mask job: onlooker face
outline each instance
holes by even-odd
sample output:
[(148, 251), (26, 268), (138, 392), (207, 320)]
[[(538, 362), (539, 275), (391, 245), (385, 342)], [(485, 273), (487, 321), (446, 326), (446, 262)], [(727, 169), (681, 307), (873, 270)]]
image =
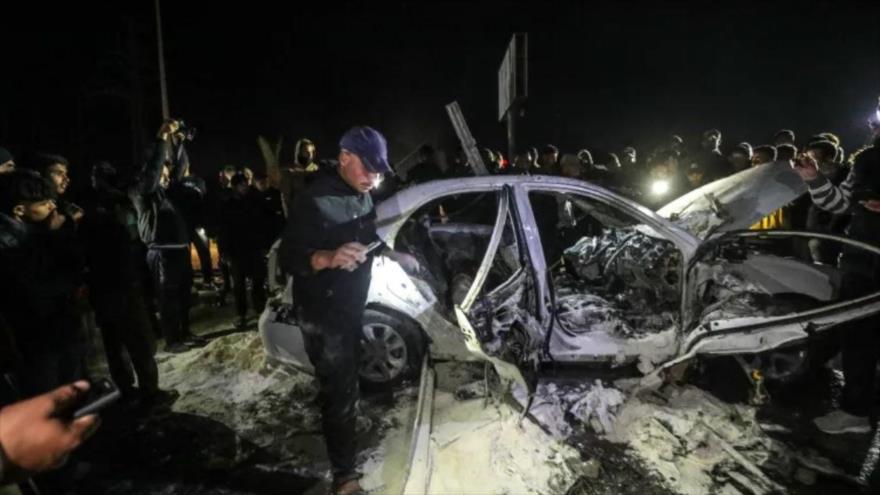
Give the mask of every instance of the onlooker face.
[(713, 150), (717, 149), (720, 145), (720, 136), (714, 133), (708, 135), (704, 137), (701, 143), (702, 147), (707, 150)]
[(13, 160), (8, 160), (0, 165), (0, 174), (9, 173), (13, 172), (15, 169), (15, 164)]
[(739, 152), (732, 152), (729, 157), (730, 163), (734, 166), (736, 170), (742, 170), (750, 166), (750, 160), (749, 156), (743, 153)]
[(762, 151), (754, 151), (751, 162), (752, 166), (758, 166), (772, 161), (772, 156), (766, 152)]
[(40, 223), (44, 221), (55, 211), (56, 207), (54, 200), (49, 199), (41, 201), (23, 203), (16, 206), (13, 210), (14, 215), (18, 218), (29, 223)]
[(235, 168), (224, 168), (219, 174), (218, 178), (219, 184), (220, 182), (221, 187), (225, 188), (230, 186), (232, 177), (235, 175)]
[(159, 185), (162, 189), (166, 189), (169, 187), (171, 180), (171, 169), (167, 164), (163, 166), (159, 181)]
[(702, 185), (703, 177), (703, 172), (689, 171), (687, 174), (687, 178), (689, 182), (692, 187), (698, 187)]
[(828, 157), (826, 157), (822, 151), (818, 149), (810, 149), (805, 153), (809, 156), (814, 160), (815, 160), (817, 164), (821, 164), (827, 161), (830, 161)]
[(649, 172), (649, 176), (653, 179), (665, 179), (671, 176), (671, 172), (670, 167), (668, 162), (661, 162), (653, 165)]
[(255, 187), (258, 191), (263, 192), (264, 192), (269, 188), (268, 179), (269, 178), (263, 177), (260, 178), (255, 180)]
[(826, 175), (832, 175), (839, 169), (838, 165), (834, 161), (834, 156), (827, 156), (822, 150), (813, 148), (807, 150), (806, 154), (815, 160), (820, 171), (821, 172)]
[(314, 144), (308, 144), (300, 148), (297, 158), (297, 163), (304, 166), (313, 162), (315, 158), (316, 154), (316, 149)]
[(558, 152), (554, 152), (550, 153), (546, 153), (541, 155), (538, 162), (540, 166), (545, 167), (552, 167), (557, 163), (558, 159)]
[(530, 167), (531, 161), (528, 153), (524, 154), (519, 154), (515, 157), (512, 165), (514, 169), (523, 171), (527, 171)]
[(774, 145), (777, 146), (784, 144), (788, 144), (795, 145), (794, 138), (791, 134), (787, 133), (781, 133), (775, 137), (774, 141)]
[(581, 170), (579, 163), (564, 163), (561, 167), (561, 173), (564, 177), (575, 178), (579, 178)]
[(339, 156), (339, 172), (344, 181), (351, 187), (361, 193), (366, 193), (372, 189), (378, 181), (380, 174), (369, 171), (358, 156), (348, 151), (342, 150)]
[(55, 190), (58, 195), (63, 195), (69, 185), (69, 179), (67, 166), (59, 163), (50, 165), (46, 169), (46, 173)]

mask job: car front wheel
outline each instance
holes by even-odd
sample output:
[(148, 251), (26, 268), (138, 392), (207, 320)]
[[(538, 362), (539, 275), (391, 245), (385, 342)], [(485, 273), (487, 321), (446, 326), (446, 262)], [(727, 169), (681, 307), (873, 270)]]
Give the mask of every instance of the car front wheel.
[(385, 390), (395, 387), (405, 380), (418, 376), (426, 346), (421, 330), (414, 322), (399, 316), (369, 307), (364, 314), (361, 341), (360, 374), (362, 387), (371, 390)]

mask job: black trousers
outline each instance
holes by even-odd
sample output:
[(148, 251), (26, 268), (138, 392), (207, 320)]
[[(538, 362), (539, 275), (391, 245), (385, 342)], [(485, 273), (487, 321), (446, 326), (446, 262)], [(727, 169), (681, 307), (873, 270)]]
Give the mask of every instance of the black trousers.
[(147, 260), (150, 270), (154, 287), (154, 292), (158, 300), (162, 331), (167, 345), (179, 343), (189, 335), (189, 311), (191, 303), (191, 290), (193, 281), (191, 264), (188, 249), (156, 249), (150, 248), (147, 253)]
[[(841, 327), (842, 351), (842, 365), (844, 376), (844, 386), (841, 401), (841, 408), (848, 413), (859, 416), (868, 416), (875, 399), (876, 372), (880, 354), (880, 314), (850, 322)], [(844, 272), (841, 294), (841, 300), (850, 300), (875, 290), (876, 285), (872, 278), (854, 274), (850, 272)]]
[[(322, 420), (322, 426), (334, 481), (343, 481), (360, 477), (355, 469), (356, 441), (356, 409), (359, 398), (359, 388), (358, 365), (360, 350), (359, 338), (361, 333), (361, 313), (356, 317), (341, 318), (333, 317), (319, 323), (303, 322), (303, 332), (306, 350), (311, 361), (315, 367), (316, 376), (319, 386), (319, 398)], [(339, 308), (324, 308), (329, 312)]]
[[(101, 330), (109, 369), (112, 378), (123, 393), (131, 392), (134, 387), (136, 374), (139, 387), (142, 391), (152, 392), (158, 390), (158, 368), (154, 357), (155, 343), (143, 292), (139, 286), (118, 287), (116, 290), (100, 290), (92, 292), (92, 301), (95, 311), (97, 322)], [(131, 366), (124, 357), (125, 350), (131, 361)]]
[(230, 263), (228, 255), (218, 244), (219, 257), (220, 256), (218, 264), (222, 278), (222, 285), (219, 296), (219, 300), (224, 304), (232, 286)]
[(231, 274), (233, 289), (237, 312), (240, 317), (247, 316), (247, 280), (250, 279), (252, 283), (251, 301), (254, 312), (258, 313), (262, 311), (266, 303), (266, 292), (265, 288), (266, 276), (266, 268), (264, 258), (261, 253), (256, 252), (239, 254), (229, 258), (229, 269)]
[(200, 263), (200, 269), (202, 276), (202, 280), (205, 284), (209, 284), (213, 282), (213, 269), (209, 246), (209, 242), (207, 238), (200, 235), (196, 232), (191, 232), (191, 239), (193, 246), (194, 244)]

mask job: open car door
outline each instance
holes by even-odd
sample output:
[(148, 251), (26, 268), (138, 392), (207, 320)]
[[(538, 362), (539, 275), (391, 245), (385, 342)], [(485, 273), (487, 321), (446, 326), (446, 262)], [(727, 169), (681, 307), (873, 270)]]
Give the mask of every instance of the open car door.
[(541, 324), (535, 317), (537, 307), (533, 274), (512, 199), (512, 190), (507, 186), (500, 193), (496, 220), (486, 251), (475, 273), (470, 287), (461, 301), (454, 301), (454, 311), (469, 351), (483, 360), (491, 362), (503, 380), (516, 381), (530, 390), (534, 388), (531, 380), (527, 380), (528, 371), (536, 369), (543, 344)]
[(805, 261), (782, 251), (778, 247), (800, 242), (819, 241), (832, 248), (845, 249), (880, 264), (880, 248), (864, 243), (833, 235), (808, 232), (772, 230), (731, 232), (702, 244), (688, 267), (685, 288), (689, 311), (683, 316), (684, 328), (689, 330), (682, 339), (678, 357), (664, 364), (665, 368), (700, 355), (756, 354), (803, 341), (844, 323), (880, 313), (880, 293), (877, 289), (845, 298), (841, 297), (841, 274), (834, 265), (823, 265)]

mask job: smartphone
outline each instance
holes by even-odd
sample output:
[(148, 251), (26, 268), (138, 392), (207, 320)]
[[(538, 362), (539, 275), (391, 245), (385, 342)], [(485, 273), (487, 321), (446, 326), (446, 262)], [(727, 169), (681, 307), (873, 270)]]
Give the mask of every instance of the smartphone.
[(382, 241), (375, 241), (371, 243), (365, 248), (367, 248), (365, 254), (368, 254), (384, 245)]
[(80, 401), (71, 418), (76, 419), (91, 414), (95, 414), (116, 401), (121, 397), (121, 393), (114, 383), (109, 378), (103, 378), (92, 382), (88, 392)]

